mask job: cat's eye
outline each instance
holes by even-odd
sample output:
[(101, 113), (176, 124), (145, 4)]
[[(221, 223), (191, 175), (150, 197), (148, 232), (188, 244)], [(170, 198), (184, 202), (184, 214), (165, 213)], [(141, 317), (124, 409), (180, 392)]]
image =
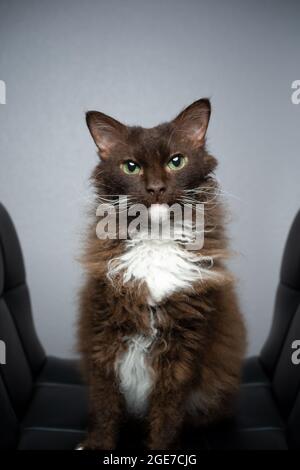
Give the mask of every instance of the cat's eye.
[(179, 170), (183, 168), (186, 165), (187, 161), (187, 157), (179, 153), (174, 155), (173, 155), (171, 159), (169, 161), (167, 165), (168, 165), (169, 169), (174, 170)]
[(130, 175), (139, 174), (141, 170), (141, 167), (135, 162), (131, 160), (129, 160), (121, 164), (121, 168), (124, 172), (125, 173)]

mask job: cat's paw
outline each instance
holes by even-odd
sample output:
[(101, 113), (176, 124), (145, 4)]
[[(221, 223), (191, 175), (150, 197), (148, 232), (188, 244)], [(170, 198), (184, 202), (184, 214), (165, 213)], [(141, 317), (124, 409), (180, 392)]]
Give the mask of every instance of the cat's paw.
[(75, 450), (85, 450), (86, 449), (83, 444), (79, 443), (81, 444), (78, 444), (75, 448)]
[(103, 450), (101, 451), (108, 450), (113, 450), (115, 449), (115, 445), (110, 441), (106, 440), (99, 441), (99, 439), (89, 439), (89, 438), (84, 441), (80, 443), (76, 446), (75, 450)]

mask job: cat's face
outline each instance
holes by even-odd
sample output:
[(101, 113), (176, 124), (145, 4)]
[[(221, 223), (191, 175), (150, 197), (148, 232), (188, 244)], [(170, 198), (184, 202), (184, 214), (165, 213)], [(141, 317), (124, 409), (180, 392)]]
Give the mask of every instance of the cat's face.
[(216, 165), (216, 160), (205, 151), (205, 137), (211, 112), (210, 103), (206, 98), (195, 102), (179, 114), (174, 120), (148, 129), (140, 127), (132, 127), (126, 126), (106, 115), (95, 111), (87, 112), (87, 124), (94, 140), (99, 150), (100, 162), (93, 174), (97, 192), (100, 195), (125, 195), (132, 196), (136, 202), (149, 206), (153, 204), (172, 204), (181, 200), (186, 190), (199, 187)]

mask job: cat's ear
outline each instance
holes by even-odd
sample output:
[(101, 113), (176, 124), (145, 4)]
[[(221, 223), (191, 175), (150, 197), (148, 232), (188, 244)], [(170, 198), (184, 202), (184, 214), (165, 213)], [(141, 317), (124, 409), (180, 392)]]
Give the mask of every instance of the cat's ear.
[(175, 127), (176, 134), (178, 131), (178, 136), (183, 139), (187, 139), (191, 142), (193, 146), (197, 147), (203, 145), (204, 143), (207, 130), (211, 113), (211, 107), (209, 99), (204, 98), (196, 101), (186, 108), (173, 120), (173, 124)]
[(112, 148), (119, 142), (124, 141), (126, 134), (127, 127), (111, 117), (100, 112), (94, 111), (88, 111), (86, 114), (86, 122), (94, 141), (98, 148), (100, 153), (100, 156), (104, 159), (108, 157)]

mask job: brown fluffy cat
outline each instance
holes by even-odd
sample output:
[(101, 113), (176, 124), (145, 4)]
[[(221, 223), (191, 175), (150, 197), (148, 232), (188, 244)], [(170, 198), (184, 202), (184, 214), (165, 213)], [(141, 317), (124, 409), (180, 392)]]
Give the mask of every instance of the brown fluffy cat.
[[(177, 241), (149, 243), (142, 240), (100, 240), (96, 234), (96, 216), (90, 230), (84, 257), (87, 279), (81, 294), (81, 310), (79, 326), (79, 343), (89, 387), (90, 412), (87, 438), (82, 447), (90, 449), (113, 449), (116, 445), (120, 424), (126, 416), (133, 415), (143, 419), (147, 429), (147, 447), (151, 449), (168, 449), (175, 443), (183, 424), (190, 421), (203, 425), (219, 419), (231, 413), (232, 400), (239, 386), (240, 369), (245, 347), (245, 331), (234, 288), (233, 280), (224, 263), (227, 254), (223, 223), (223, 212), (218, 196), (218, 186), (213, 176), (217, 163), (215, 158), (206, 152), (205, 137), (211, 110), (209, 100), (203, 99), (193, 103), (170, 122), (152, 128), (128, 127), (106, 115), (93, 111), (87, 113), (87, 124), (99, 151), (100, 162), (92, 175), (98, 203), (104, 200), (114, 201), (115, 195), (129, 195), (129, 200), (144, 204), (148, 209), (154, 205), (192, 202), (204, 204), (205, 235), (203, 248), (190, 253)], [(209, 268), (202, 263), (210, 257), (212, 264)]]

